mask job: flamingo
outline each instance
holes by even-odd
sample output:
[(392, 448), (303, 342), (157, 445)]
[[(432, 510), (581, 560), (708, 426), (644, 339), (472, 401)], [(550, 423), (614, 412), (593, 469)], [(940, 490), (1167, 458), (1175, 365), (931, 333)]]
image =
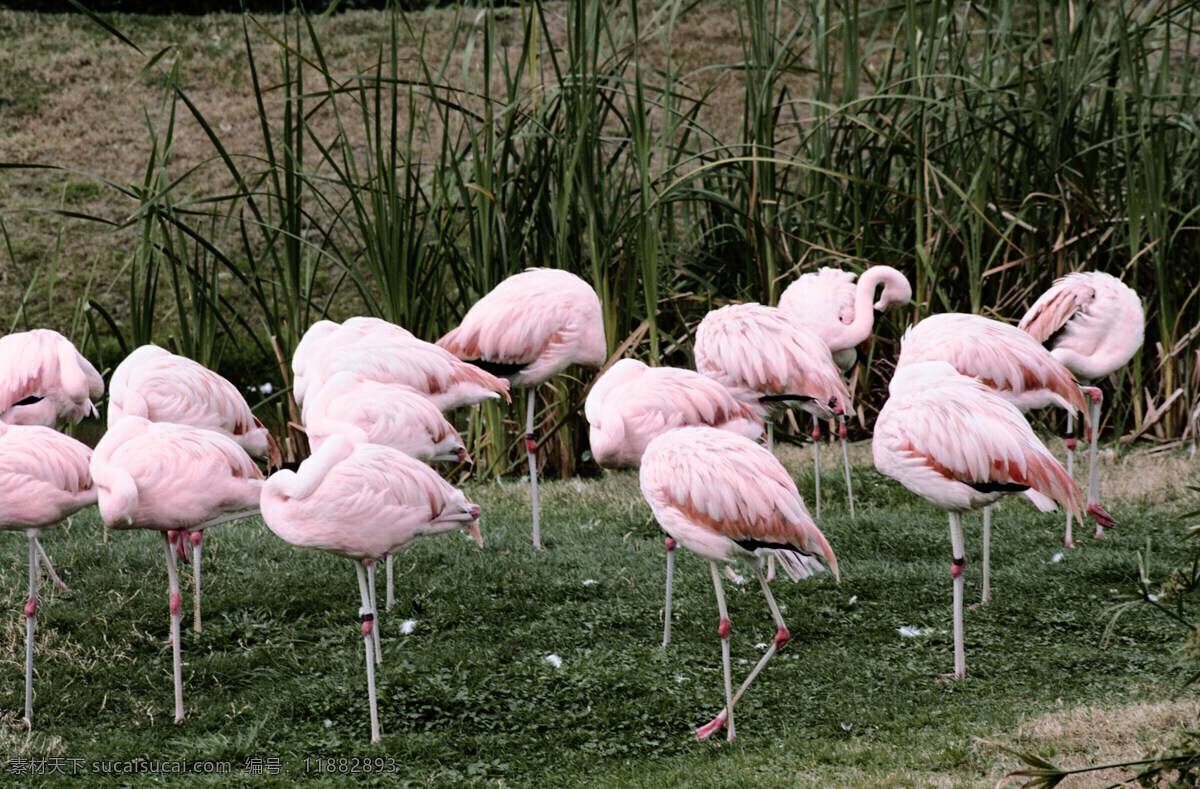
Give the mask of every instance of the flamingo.
[[(803, 275), (788, 286), (780, 297), (779, 308), (791, 314), (803, 325), (818, 334), (830, 349), (835, 363), (845, 376), (857, 361), (856, 347), (869, 338), (873, 327), (874, 313), (909, 304), (912, 298), (911, 286), (903, 274), (893, 267), (881, 265), (868, 268), (855, 285), (856, 273), (827, 267)], [(849, 504), (852, 518), (854, 513), (846, 438), (845, 415), (840, 418), (839, 435), (842, 446)], [(875, 300), (875, 292), (882, 285), (879, 299)], [(814, 420), (814, 430), (820, 429)]]
[[(907, 330), (903, 339), (897, 367), (928, 361), (943, 361), (952, 365), (958, 373), (976, 378), (1023, 412), (1053, 406), (1066, 409), (1069, 415), (1086, 407), (1083, 394), (1074, 376), (1046, 350), (1019, 328), (977, 315), (948, 313), (928, 317)], [(990, 545), (991, 507), (984, 508), (983, 544), (983, 579), (982, 603), (990, 602)], [(1096, 521), (1112, 525), (1112, 519), (1097, 502), (1088, 502), (1087, 511)], [(1074, 547), (1069, 538), (1066, 547)]]
[[(276, 535), (298, 547), (323, 550), (372, 565), (380, 556), (404, 549), (419, 536), (462, 529), (483, 546), (477, 522), (481, 510), (428, 466), (398, 450), (369, 443), (354, 444), (346, 435), (334, 434), (294, 471), (275, 472), (263, 488), (261, 504), (264, 521)], [(355, 563), (362, 602), (362, 631), (365, 641), (372, 743), (380, 739), (372, 654), (375, 611), (362, 564)]]
[(86, 445), (46, 427), (7, 425), (0, 421), (0, 530), (26, 530), (29, 543), (29, 596), (24, 608), (27, 621), (25, 715), (25, 725), (32, 728), (33, 678), (33, 644), (37, 603), (37, 564), (39, 553), (39, 530), (53, 527), (79, 509), (96, 503), (97, 494), (89, 472), (90, 451)]
[[(790, 636), (762, 571), (763, 554), (775, 555), (793, 582), (821, 568), (819, 558), (824, 558), (833, 574), (838, 575), (837, 560), (828, 542), (811, 519), (792, 478), (769, 450), (744, 436), (710, 427), (684, 427), (661, 434), (650, 442), (641, 460), (640, 487), (663, 531), (684, 547), (709, 560), (720, 616), (718, 632), (721, 639), (726, 707), (712, 721), (696, 730), (697, 739), (705, 739), (725, 727), (729, 741), (735, 738), (733, 707), (755, 677)], [(731, 624), (726, 608), (718, 563), (741, 557), (750, 564), (763, 590), (778, 630), (772, 643), (734, 695), (731, 691), (730, 642)]]
[(104, 393), (104, 382), (94, 366), (83, 357), (69, 340), (58, 332), (47, 329), (34, 330), (0, 337), (0, 420), (11, 425), (38, 425), (53, 427), (66, 422), (77, 423), (90, 416), (99, 416), (94, 404)]
[[(53, 428), (65, 423), (77, 424), (85, 418), (99, 416), (94, 403), (104, 394), (104, 382), (97, 370), (65, 336), (51, 329), (36, 329), (30, 331), (11, 334), (0, 339), (0, 421), (10, 425), (37, 425)], [(64, 591), (69, 591), (55, 571), (40, 541), (35, 538), (35, 546), (41, 561), (55, 583)]]
[[(638, 468), (647, 445), (656, 436), (677, 427), (706, 425), (755, 439), (762, 437), (764, 421), (749, 406), (737, 400), (723, 385), (700, 373), (678, 368), (652, 368), (635, 359), (621, 359), (595, 381), (585, 402), (585, 414), (590, 426), (590, 447), (596, 462), (604, 468)], [(663, 647), (670, 642), (672, 587), (675, 541), (669, 537), (665, 541), (667, 552), (666, 594)]]
[[(334, 433), (345, 434), (355, 441), (380, 444), (397, 449), (424, 462), (445, 461), (470, 461), (460, 436), (430, 399), (408, 386), (367, 380), (361, 374), (345, 371), (335, 374), (314, 394), (306, 400), (303, 410), (304, 427), (314, 451)], [(394, 581), (393, 556), (386, 556), (386, 607), (389, 611), (394, 604)]]
[[(1080, 272), (1068, 274), (1057, 280), (1033, 305), (1018, 324), (1018, 328), (1028, 332), (1081, 381), (1094, 382), (1106, 377), (1125, 366), (1143, 345), (1145, 317), (1142, 305), (1137, 293), (1113, 276), (1100, 272)], [(1100, 424), (1101, 389), (1092, 386), (1088, 391), (1091, 398), (1087, 435), (1090, 443), (1088, 503), (1098, 502), (1097, 434)], [(1072, 471), (1075, 444), (1072, 419), (1068, 413), (1068, 474)], [(1071, 517), (1068, 512), (1065, 541), (1071, 544)], [(1098, 522), (1095, 537), (1102, 538), (1104, 525)]]
[(460, 358), (508, 379), (513, 387), (531, 389), (528, 399), (525, 442), (530, 467), (533, 545), (541, 549), (538, 509), (536, 453), (538, 443), (533, 431), (537, 387), (573, 364), (602, 367), (607, 356), (600, 300), (592, 287), (579, 277), (566, 271), (550, 269), (528, 269), (504, 280), (470, 308), (459, 326), (438, 340), (438, 344)]
[(171, 423), (156, 423), (137, 416), (126, 416), (109, 428), (92, 453), (91, 472), (97, 489), (100, 514), (107, 527), (120, 530), (146, 527), (163, 533), (169, 581), (176, 724), (184, 720), (180, 646), (181, 599), (174, 554), (187, 533), (256, 514), (264, 476), (242, 447), (231, 438), (218, 432)]
[(1022, 492), (1044, 512), (1062, 504), (1079, 518), (1082, 501), (1077, 485), (1038, 439), (1018, 408), (978, 379), (961, 375), (951, 364), (943, 361), (928, 361), (899, 366), (889, 386), (889, 396), (876, 421), (872, 445), (875, 468), (949, 514), (952, 551), (954, 655), (954, 680), (965, 677), (962, 612), (964, 557), (962, 514), (990, 505), (1006, 494)]
[(332, 376), (343, 371), (358, 373), (366, 379), (383, 383), (407, 385), (428, 397), (443, 412), (459, 407), (502, 397), (509, 399), (507, 383), (476, 367), (465, 363), (438, 346), (419, 339), (401, 327), (376, 318), (354, 317), (339, 325), (330, 321), (318, 321), (306, 333), (293, 354), (294, 396), (300, 406)]
[[(253, 457), (266, 458), (270, 467), (280, 467), (282, 460), (279, 449), (271, 434), (253, 414), (247, 401), (235, 386), (222, 376), (191, 359), (174, 354), (158, 346), (149, 344), (137, 348), (117, 366), (111, 377), (107, 421), (109, 429), (126, 416), (137, 416), (153, 422), (170, 422), (218, 432), (231, 438)], [(203, 529), (191, 531), (194, 590), (194, 631), (202, 632), (200, 600), (201, 548)]]
[[(793, 404), (819, 418), (827, 419), (845, 413), (849, 407), (850, 396), (826, 344), (813, 332), (783, 310), (753, 303), (726, 306), (708, 313), (697, 328), (695, 343), (695, 357), (698, 371), (722, 383), (744, 402), (766, 410), (772, 416)], [(816, 516), (820, 517), (819, 451), (814, 433), (815, 501)], [(768, 420), (768, 445), (772, 445), (773, 425)]]

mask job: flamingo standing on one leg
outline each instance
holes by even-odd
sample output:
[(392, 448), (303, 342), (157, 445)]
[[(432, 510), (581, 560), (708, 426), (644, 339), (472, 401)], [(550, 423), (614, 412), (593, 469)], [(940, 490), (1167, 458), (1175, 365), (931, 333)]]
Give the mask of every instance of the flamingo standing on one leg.
[[(341, 372), (335, 374), (304, 402), (302, 419), (313, 451), (333, 434), (344, 434), (353, 440), (390, 446), (424, 462), (449, 461), (470, 461), (459, 434), (430, 399), (408, 386), (367, 380), (359, 373)], [(389, 554), (386, 558), (386, 608), (390, 610), (394, 604), (393, 558)], [(377, 621), (374, 630), (377, 649), (379, 630)]]
[[(125, 416), (137, 416), (153, 422), (170, 422), (218, 432), (230, 437), (251, 456), (267, 459), (269, 466), (279, 468), (282, 460), (277, 444), (262, 422), (254, 416), (246, 399), (234, 385), (222, 376), (189, 358), (177, 355), (155, 345), (149, 344), (137, 348), (117, 366), (111, 377), (107, 423), (110, 428)], [(200, 599), (201, 547), (204, 530), (193, 530), (190, 535), (193, 557), (194, 605), (194, 631), (202, 632)]]
[[(429, 467), (396, 449), (373, 444), (355, 444), (344, 435), (332, 435), (295, 471), (279, 471), (266, 482), (262, 494), (262, 515), (269, 528), (282, 539), (303, 548), (318, 549), (369, 563), (384, 555), (401, 551), (419, 536), (459, 529), (466, 531), (482, 546), (477, 520), (480, 510)], [(374, 607), (362, 564), (356, 562), (362, 605), (360, 611), (366, 654), (372, 743), (380, 739), (372, 654)]]
[[(951, 313), (930, 316), (909, 329), (903, 339), (897, 367), (929, 361), (943, 361), (952, 365), (958, 373), (976, 378), (1023, 412), (1054, 406), (1064, 408), (1069, 414), (1086, 409), (1083, 394), (1074, 376), (1045, 349), (1019, 328), (977, 315)], [(990, 602), (990, 542), (991, 510), (988, 506), (984, 511), (983, 591), (981, 601)], [(1097, 502), (1090, 502), (1086, 510), (1097, 522), (1112, 525), (1112, 519)]]
[[(593, 456), (603, 468), (638, 468), (646, 447), (652, 439), (672, 429), (687, 426), (708, 426), (732, 432), (755, 440), (763, 434), (763, 418), (716, 381), (695, 371), (676, 368), (652, 368), (635, 359), (621, 359), (595, 381), (585, 402), (585, 413), (590, 426), (590, 445)], [(666, 537), (667, 568), (663, 647), (670, 642), (673, 571), (675, 540)]]
[(174, 668), (175, 722), (183, 721), (180, 620), (182, 606), (176, 569), (176, 550), (182, 551), (182, 541), (187, 533), (257, 513), (263, 481), (262, 473), (238, 443), (222, 433), (171, 423), (154, 423), (136, 416), (126, 416), (109, 429), (94, 450), (90, 470), (97, 488), (100, 513), (107, 527), (115, 529), (147, 528), (163, 533), (169, 580), (171, 624)]
[(32, 727), (33, 644), (37, 603), (38, 534), (41, 529), (53, 527), (79, 509), (96, 503), (97, 496), (89, 470), (90, 451), (86, 445), (46, 427), (6, 425), (0, 421), (0, 530), (26, 530), (29, 542), (29, 596), (24, 608), (27, 623), (25, 725)]
[[(1030, 334), (1081, 381), (1095, 382), (1124, 367), (1143, 344), (1145, 317), (1141, 302), (1136, 292), (1113, 276), (1099, 272), (1070, 273), (1055, 281), (1022, 318), (1017, 327)], [(1089, 506), (1098, 502), (1097, 435), (1100, 425), (1101, 390), (1093, 386), (1089, 391), (1091, 401), (1087, 433), (1090, 459), (1088, 497)], [(1068, 414), (1068, 471), (1072, 471), (1074, 448), (1073, 425)], [(1068, 512), (1065, 541), (1071, 544), (1071, 516)], [(1095, 537), (1103, 537), (1103, 524), (1098, 522)]]
[(1079, 516), (1082, 502), (1078, 487), (1036, 436), (1019, 410), (1007, 400), (975, 378), (960, 375), (948, 362), (932, 361), (899, 366), (889, 386), (890, 395), (876, 421), (872, 446), (876, 469), (949, 513), (952, 550), (954, 657), (953, 679), (965, 677), (962, 618), (964, 555), (962, 513), (988, 506), (1008, 493), (1024, 492), (1041, 510), (1054, 509), (1057, 502)]
[[(104, 381), (95, 368), (65, 336), (51, 329), (37, 329), (0, 337), (0, 421), (10, 425), (37, 425), (54, 428), (65, 423), (77, 424), (85, 418), (99, 415), (94, 404), (104, 393)], [(54, 582), (65, 591), (69, 591), (56, 573), (40, 543), (35, 536), (34, 543), (39, 556)]]
[[(793, 315), (800, 323), (818, 334), (830, 349), (835, 363), (843, 374), (848, 373), (857, 360), (856, 348), (870, 337), (875, 313), (909, 304), (912, 298), (912, 287), (902, 273), (893, 267), (881, 265), (868, 268), (855, 285), (856, 273), (827, 267), (803, 275), (789, 285), (780, 297), (779, 308)], [(846, 439), (845, 416), (840, 418), (839, 435), (842, 445), (849, 503), (852, 517), (854, 513)], [(874, 294), (881, 285), (883, 289), (877, 301)]]
[[(776, 414), (793, 404), (822, 420), (843, 414), (849, 409), (850, 396), (828, 348), (821, 338), (780, 309), (751, 303), (726, 306), (708, 313), (697, 328), (695, 343), (695, 356), (698, 371), (722, 383), (744, 402)], [(818, 448), (814, 437), (815, 512), (820, 518), (820, 481)], [(771, 424), (768, 420), (768, 441), (772, 438)]]
[(460, 358), (510, 380), (513, 387), (528, 388), (526, 447), (529, 459), (534, 546), (541, 549), (537, 494), (536, 437), (533, 431), (537, 387), (573, 364), (602, 367), (607, 356), (600, 300), (592, 287), (579, 277), (566, 271), (547, 269), (529, 269), (507, 278), (472, 306), (459, 325), (439, 340), (438, 344)]
[[(706, 427), (688, 427), (668, 431), (651, 441), (641, 460), (640, 487), (662, 529), (682, 546), (709, 559), (719, 610), (726, 705), (718, 716), (695, 733), (701, 740), (726, 727), (729, 741), (735, 738), (733, 711), (736, 702), (772, 656), (791, 638), (762, 571), (762, 554), (774, 554), (793, 581), (805, 576), (821, 566), (818, 557), (826, 560), (836, 577), (838, 570), (836, 557), (825, 537), (810, 518), (793, 480), (771, 452), (752, 440), (727, 431)], [(731, 627), (717, 564), (737, 557), (747, 559), (760, 583), (777, 626), (775, 639), (734, 695), (731, 691), (730, 639)]]

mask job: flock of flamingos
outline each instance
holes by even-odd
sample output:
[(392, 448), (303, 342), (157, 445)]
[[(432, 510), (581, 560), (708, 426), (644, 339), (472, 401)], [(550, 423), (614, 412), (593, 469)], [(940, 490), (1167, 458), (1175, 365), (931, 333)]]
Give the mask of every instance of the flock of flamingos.
[[(210, 369), (151, 345), (137, 349), (112, 372), (106, 430), (94, 450), (52, 428), (94, 415), (105, 385), (100, 375), (64, 336), (45, 328), (0, 338), (0, 529), (27, 530), (29, 549), (25, 723), (32, 726), (32, 667), (39, 561), (58, 582), (38, 536), (77, 510), (95, 504), (109, 529), (149, 528), (162, 533), (169, 578), (176, 722), (183, 720), (178, 555), (195, 569), (195, 629), (200, 630), (199, 569), (204, 528), (259, 513), (268, 527), (287, 542), (356, 560), (373, 742), (380, 737), (374, 682), (379, 652), (374, 565), (425, 535), (463, 529), (480, 543), (479, 509), (427, 464), (467, 458), (463, 443), (442, 412), (490, 399), (509, 398), (510, 387), (534, 388), (573, 364), (602, 367), (607, 360), (600, 304), (592, 286), (568, 272), (534, 268), (508, 278), (469, 309), (460, 326), (432, 345), (393, 324), (370, 318), (318, 322), (306, 332), (293, 357), (293, 390), (313, 452), (297, 467), (264, 475), (252, 456), (278, 470), (279, 450), (235, 387)], [(794, 406), (819, 419), (843, 418), (852, 408), (844, 377), (872, 326), (873, 311), (910, 303), (912, 290), (900, 271), (877, 265), (861, 275), (828, 268), (801, 277), (783, 293), (779, 308), (739, 303), (710, 312), (695, 331), (695, 370), (649, 367), (631, 358), (617, 361), (595, 381), (585, 403), (593, 454), (602, 467), (640, 467), (640, 488), (668, 538), (666, 644), (670, 637), (671, 567), (676, 544), (710, 560), (719, 613), (726, 707), (695, 735), (735, 734), (733, 706), (789, 635), (769, 585), (776, 561), (793, 581), (824, 568), (839, 572), (834, 551), (810, 515), (791, 476), (770, 451), (771, 422)], [(1138, 295), (1107, 273), (1074, 273), (1056, 281), (1016, 326), (968, 314), (933, 315), (908, 329), (871, 444), (876, 468), (948, 513), (951, 532), (955, 679), (965, 676), (962, 622), (964, 553), (962, 515), (1019, 492), (1044, 511), (1064, 506), (1070, 547), (1072, 518), (1092, 517), (1099, 538), (1113, 521), (1097, 500), (1096, 440), (1101, 391), (1078, 382), (1097, 382), (1125, 365), (1142, 344), (1144, 316)], [(730, 631), (719, 565), (739, 557), (748, 563), (759, 581), (777, 627), (776, 637), (735, 693), (730, 680)], [(1051, 405), (1068, 412), (1068, 464), (1065, 470), (1035, 435), (1021, 412)], [(1092, 446), (1087, 503), (1071, 476), (1074, 412), (1080, 411)], [(533, 393), (526, 418), (534, 543), (540, 547)], [(984, 602), (989, 597), (985, 513)]]

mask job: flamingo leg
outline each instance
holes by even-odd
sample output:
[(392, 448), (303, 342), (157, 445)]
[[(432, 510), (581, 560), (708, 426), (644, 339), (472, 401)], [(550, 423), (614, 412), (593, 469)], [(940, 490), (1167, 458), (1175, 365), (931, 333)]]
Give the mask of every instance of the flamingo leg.
[(533, 431), (536, 401), (536, 387), (532, 387), (528, 392), (526, 446), (529, 460), (533, 522), (533, 543), (535, 548), (542, 549), (540, 537), (538, 501), (536, 456), (537, 444)]
[(953, 621), (954, 643), (954, 672), (952, 678), (961, 680), (966, 675), (963, 629), (963, 571), (965, 564), (965, 555), (962, 520), (962, 513), (949, 512), (953, 560), (951, 573), (953, 581)]
[(664, 624), (663, 647), (667, 647), (670, 640), (672, 601), (672, 583), (676, 542), (668, 536), (665, 541), (667, 556), (666, 591)]
[(730, 644), (731, 624), (728, 616), (719, 569), (716, 561), (710, 561), (710, 565), (720, 614), (718, 633), (722, 641), (722, 654), (724, 674), (724, 686), (726, 702), (725, 710), (711, 722), (697, 729), (696, 734), (697, 739), (705, 739), (724, 727), (728, 729), (728, 740), (735, 739), (731, 675)]
[[(1092, 388), (1089, 406), (1090, 423), (1089, 430), (1089, 481), (1087, 505), (1089, 512), (1094, 505), (1098, 505), (1098, 446), (1097, 441), (1099, 429), (1100, 411), (1102, 395), (1098, 388)], [(1104, 537), (1104, 530), (1101, 524), (1097, 523), (1095, 537), (1099, 539)]]
[(394, 577), (393, 558), (390, 553), (385, 555), (386, 579), (386, 593), (385, 608), (390, 611), (395, 604), (394, 591)]
[(33, 693), (33, 644), (35, 632), (35, 622), (37, 602), (37, 570), (38, 566), (37, 541), (38, 529), (29, 529), (28, 533), (29, 545), (29, 597), (24, 609), (27, 621), (27, 635), (25, 677), (26, 682), (25, 693), (25, 715), (24, 720), (27, 727), (32, 728)]
[(49, 558), (39, 540), (35, 536), (35, 543), (37, 551), (43, 565), (55, 584), (63, 591), (69, 593), (70, 590), (57, 574), (52, 565)]
[(814, 498), (815, 502), (814, 513), (815, 518), (819, 519), (821, 508), (820, 479), (820, 472), (819, 449), (820, 428), (818, 419), (814, 414), (812, 435), (813, 441), (814, 469), (814, 483), (815, 487)]
[(194, 632), (201, 633), (201, 605), (200, 600), (201, 592), (200, 588), (201, 584), (200, 572), (201, 556), (201, 544), (203, 537), (203, 530), (191, 532), (190, 538), (193, 548), (193, 574), (194, 596)]
[(380, 664), (382, 660), (379, 630), (375, 576), (375, 562), (371, 559), (364, 560), (369, 584), (369, 597), (372, 615), (374, 624), (372, 630), (372, 638), (374, 649), (374, 658), (376, 664)]
[(180, 627), (181, 621), (182, 600), (180, 595), (175, 552), (170, 536), (164, 532), (163, 536), (166, 552), (170, 594), (171, 634), (175, 699), (175, 723), (184, 721), (184, 713), (182, 696), (181, 641)]
[(375, 665), (372, 652), (372, 633), (374, 629), (373, 607), (371, 602), (366, 575), (362, 564), (355, 562), (362, 603), (359, 612), (362, 622), (362, 632), (364, 639), (367, 671), (371, 725), (371, 742), (377, 742), (381, 739), (376, 698), (375, 679)]
[(842, 445), (848, 499), (851, 517), (856, 518), (855, 513), (852, 490), (850, 468), (848, 456), (847, 431), (845, 424), (845, 415), (839, 416), (839, 437)]
[(983, 545), (982, 568), (982, 584), (981, 605), (991, 602), (990, 583), (990, 557), (991, 523), (992, 506), (988, 505), (983, 512), (983, 528), (982, 535)]
[[(1067, 416), (1066, 442), (1067, 458), (1066, 469), (1068, 476), (1073, 477), (1073, 471), (1074, 451), (1076, 447), (1076, 442), (1074, 434), (1074, 415), (1073, 411), (1068, 411)], [(1074, 544), (1072, 536), (1072, 515), (1069, 508), (1063, 507), (1066, 511), (1066, 525), (1064, 541), (1065, 547), (1072, 548)]]

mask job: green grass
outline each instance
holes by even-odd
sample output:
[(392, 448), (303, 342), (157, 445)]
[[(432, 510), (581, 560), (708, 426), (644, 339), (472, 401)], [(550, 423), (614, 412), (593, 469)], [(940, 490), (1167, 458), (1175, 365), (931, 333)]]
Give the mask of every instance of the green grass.
[[(370, 745), (364, 660), (353, 568), (348, 560), (291, 548), (256, 519), (216, 530), (205, 543), (204, 634), (190, 632), (190, 575), (184, 578), (184, 724), (173, 725), (165, 568), (157, 534), (104, 532), (93, 510), (43, 539), (73, 592), (46, 591), (38, 620), (34, 734), (13, 729), (22, 711), (26, 542), (14, 534), (0, 542), (4, 615), (0, 625), (0, 744), (8, 759), (53, 756), (91, 760), (174, 759), (230, 761), (238, 783), (290, 785), (303, 778), (342, 785), (346, 776), (305, 774), (306, 758), (392, 758), (398, 775), (365, 779), (376, 785), (601, 785), (991, 785), (1017, 762), (988, 743), (1014, 743), (1020, 724), (1056, 710), (1097, 706), (1113, 713), (1096, 724), (1105, 736), (1118, 729), (1122, 708), (1170, 696), (1181, 682), (1173, 648), (1182, 639), (1170, 621), (1140, 608), (1122, 618), (1107, 649), (1100, 645), (1111, 607), (1136, 589), (1138, 551), (1154, 540), (1153, 571), (1158, 580), (1185, 559), (1174, 500), (1110, 502), (1122, 525), (1109, 539), (1062, 551), (1062, 521), (1015, 499), (997, 511), (993, 544), (994, 603), (966, 613), (967, 680), (953, 684), (936, 681), (951, 666), (949, 546), (945, 516), (865, 466), (854, 470), (859, 518), (849, 519), (838, 475), (827, 476), (822, 526), (842, 564), (841, 583), (826, 573), (794, 585), (782, 579), (773, 585), (793, 637), (737, 706), (738, 741), (697, 743), (690, 734), (722, 707), (716, 607), (705, 562), (680, 550), (672, 645), (662, 650), (663, 538), (630, 472), (544, 484), (544, 552), (529, 545), (527, 486), (517, 481), (468, 485), (468, 495), (483, 507), (484, 550), (457, 534), (422, 541), (397, 559), (397, 606), (381, 616), (384, 661), (377, 672), (383, 742)], [(735, 676), (744, 675), (775, 630), (753, 578), (745, 585), (725, 584), (732, 622)], [(968, 520), (967, 600), (979, 595), (978, 517)], [(241, 769), (251, 757), (280, 759), (281, 774), (252, 780)], [(806, 498), (812, 500), (807, 454), (783, 450)], [(896, 631), (903, 625), (935, 628), (927, 637), (905, 638)], [(88, 785), (127, 785), (129, 777), (109, 775)], [(180, 784), (212, 784), (220, 779), (191, 775)], [(418, 622), (410, 636), (398, 634), (404, 619)], [(31, 776), (30, 783), (73, 783)]]

